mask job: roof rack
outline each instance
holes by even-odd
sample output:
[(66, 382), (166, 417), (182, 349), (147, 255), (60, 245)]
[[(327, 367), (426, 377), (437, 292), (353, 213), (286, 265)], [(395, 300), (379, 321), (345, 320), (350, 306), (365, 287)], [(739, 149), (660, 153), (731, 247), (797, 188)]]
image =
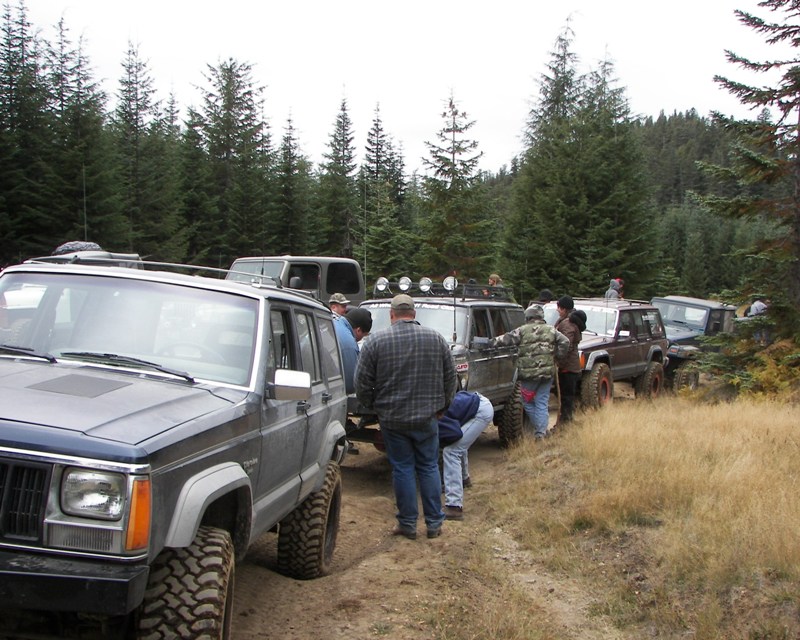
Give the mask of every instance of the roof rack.
[(469, 299), (481, 299), (514, 302), (512, 287), (500, 286), (482, 285), (472, 282), (460, 285), (455, 277), (450, 276), (440, 283), (423, 276), (416, 284), (409, 277), (403, 277), (393, 283), (382, 277), (377, 280), (373, 288), (373, 299), (390, 298), (399, 294), (405, 294), (417, 297)]

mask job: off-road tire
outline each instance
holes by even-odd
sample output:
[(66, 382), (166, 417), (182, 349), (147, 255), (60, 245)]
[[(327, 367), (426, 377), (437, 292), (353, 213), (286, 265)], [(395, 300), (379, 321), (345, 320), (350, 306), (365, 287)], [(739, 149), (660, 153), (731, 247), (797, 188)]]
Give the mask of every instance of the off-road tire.
[(226, 640), (231, 637), (235, 564), (234, 548), (229, 533), (222, 529), (202, 526), (191, 545), (180, 549), (165, 549), (156, 559), (151, 568), (144, 599), (135, 617), (135, 637), (139, 640), (157, 640), (170, 638)]
[(581, 383), (581, 401), (584, 407), (589, 408), (599, 408), (613, 401), (613, 381), (610, 368), (606, 363), (601, 362), (595, 364), (589, 373), (583, 375)]
[(650, 361), (644, 373), (636, 379), (635, 386), (635, 394), (637, 398), (654, 399), (660, 396), (664, 389), (664, 371), (662, 363), (654, 361)]
[(699, 385), (699, 369), (696, 363), (689, 361), (685, 361), (676, 367), (672, 377), (672, 387), (675, 392), (679, 391), (683, 389), (689, 389), (693, 391), (697, 389)]
[(298, 579), (312, 579), (326, 574), (330, 571), (339, 525), (342, 488), (340, 466), (334, 462), (329, 462), (326, 471), (325, 481), (318, 491), (310, 495), (292, 512), (279, 523), (278, 547), (277, 554), (279, 573)]
[(506, 400), (503, 410), (496, 413), (496, 425), (501, 446), (508, 447), (513, 445), (521, 441), (524, 435), (524, 410), (520, 390), (520, 382), (517, 382)]

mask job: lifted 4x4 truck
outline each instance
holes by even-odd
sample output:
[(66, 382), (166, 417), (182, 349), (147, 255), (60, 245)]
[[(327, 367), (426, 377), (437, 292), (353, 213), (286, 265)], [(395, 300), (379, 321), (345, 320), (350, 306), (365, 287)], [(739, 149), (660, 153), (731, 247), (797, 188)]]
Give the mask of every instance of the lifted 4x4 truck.
[[(658, 396), (662, 392), (664, 381), (664, 368), (667, 363), (667, 341), (665, 331), (658, 308), (647, 302), (623, 299), (613, 300), (588, 298), (574, 300), (575, 309), (581, 309), (586, 313), (587, 321), (579, 348), (582, 373), (580, 394), (583, 407), (599, 407), (611, 401), (614, 393), (614, 383), (620, 381), (632, 383), (636, 396), (650, 398)], [(544, 305), (546, 322), (553, 325), (558, 318), (556, 303)]]
[(50, 627), (51, 636), (85, 637), (90, 627), (102, 638), (230, 638), (235, 566), (255, 540), (270, 530), (277, 533), (278, 570), (296, 578), (313, 578), (329, 571), (337, 535), (341, 496), (340, 463), (345, 453), (346, 398), (339, 351), (329, 309), (307, 295), (274, 286), (254, 286), (221, 279), (180, 274), (144, 263), (135, 269), (98, 264), (25, 264), (6, 268), (0, 275), (0, 635), (19, 637), (28, 634), (30, 625)]
[(699, 369), (697, 365), (697, 359), (702, 347), (700, 339), (704, 336), (714, 336), (721, 332), (733, 332), (735, 319), (736, 307), (722, 302), (691, 297), (670, 295), (651, 299), (652, 304), (659, 309), (664, 323), (669, 344), (669, 363), (665, 371), (667, 383), (676, 391), (684, 388), (695, 389), (699, 383)]
[[(510, 288), (475, 285), (459, 285), (455, 278), (448, 278), (442, 283), (434, 283), (425, 277), (416, 284), (406, 277), (393, 284), (382, 278), (377, 281), (372, 299), (362, 302), (360, 307), (370, 310), (373, 320), (372, 333), (390, 326), (389, 310), (392, 296), (400, 292), (411, 295), (415, 303), (416, 321), (439, 332), (450, 346), (455, 363), (460, 389), (481, 393), (491, 401), (495, 410), (494, 420), (501, 443), (507, 446), (523, 436), (523, 410), (516, 372), (517, 347), (489, 347), (490, 339), (514, 329), (524, 323), (524, 312), (521, 306), (515, 303)], [(350, 412), (359, 418), (358, 428), (348, 433), (348, 439), (381, 444), (379, 431), (375, 417), (365, 413), (353, 397)]]

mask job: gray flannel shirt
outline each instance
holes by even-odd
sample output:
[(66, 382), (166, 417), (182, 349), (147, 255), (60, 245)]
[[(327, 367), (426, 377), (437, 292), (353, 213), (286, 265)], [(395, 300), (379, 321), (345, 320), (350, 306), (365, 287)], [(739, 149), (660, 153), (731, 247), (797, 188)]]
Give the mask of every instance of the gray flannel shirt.
[(371, 334), (362, 347), (355, 375), (356, 394), (361, 404), (377, 413), (382, 428), (398, 430), (413, 430), (427, 428), (436, 413), (447, 408), (456, 392), (457, 380), (453, 358), (449, 347), (442, 336), (436, 331), (411, 320), (399, 320), (389, 327)]

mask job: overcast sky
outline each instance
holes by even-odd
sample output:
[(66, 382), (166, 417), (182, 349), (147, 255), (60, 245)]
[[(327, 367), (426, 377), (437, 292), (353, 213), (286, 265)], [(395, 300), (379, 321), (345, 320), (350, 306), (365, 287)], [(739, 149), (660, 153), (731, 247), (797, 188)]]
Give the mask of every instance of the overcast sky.
[(62, 16), (74, 40), (82, 36), (97, 77), (109, 95), (115, 95), (128, 42), (139, 47), (140, 57), (147, 62), (161, 100), (174, 92), (181, 107), (201, 105), (198, 87), (206, 87), (206, 69), (230, 58), (253, 65), (255, 84), (265, 87), (265, 113), (277, 144), (282, 137), (288, 117), (292, 118), (303, 153), (316, 163), (322, 161), (342, 98), (347, 100), (359, 156), (379, 103), (384, 129), (403, 150), (407, 171), (418, 167), (443, 123), (441, 115), (450, 93), (475, 124), (469, 133), (484, 153), (481, 168), (495, 172), (521, 150), (521, 133), (556, 39), (569, 21), (582, 71), (594, 69), (603, 58), (614, 62), (619, 86), (624, 87), (633, 114), (651, 116), (694, 108), (704, 117), (713, 109), (741, 117), (749, 114), (712, 80), (715, 74), (753, 81), (724, 59), (725, 48), (754, 59), (774, 57), (755, 33), (735, 20), (736, 7), (769, 18), (778, 17), (757, 8), (756, 0), (559, 0), (493, 0), (407, 0), (392, 2), (377, 0), (229, 0), (213, 3), (194, 0), (27, 0), (29, 19), (45, 38), (53, 38), (53, 27)]

